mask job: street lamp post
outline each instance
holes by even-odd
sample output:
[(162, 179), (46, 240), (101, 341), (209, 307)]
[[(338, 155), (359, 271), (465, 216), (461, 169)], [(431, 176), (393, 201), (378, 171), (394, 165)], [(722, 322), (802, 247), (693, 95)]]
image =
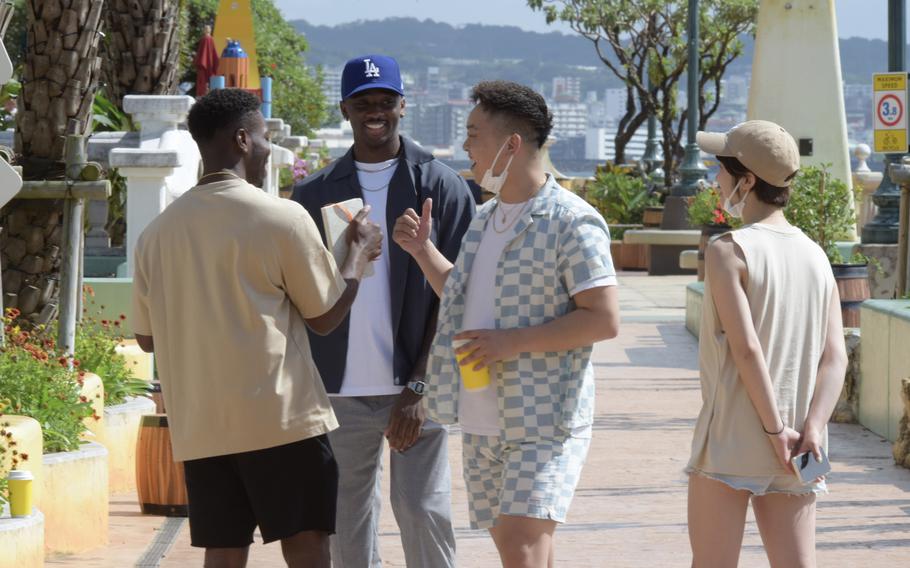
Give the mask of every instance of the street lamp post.
[[(659, 157), (658, 156), (657, 125), (656, 108), (651, 108), (648, 114), (647, 127), (647, 138), (644, 153), (642, 157), (642, 161), (648, 172), (652, 171), (658, 164)], [(652, 93), (653, 87), (651, 77), (649, 71), (648, 78), (648, 91)]]
[(700, 159), (700, 152), (696, 142), (696, 138), (699, 116), (699, 92), (698, 87), (699, 71), (699, 0), (689, 0), (688, 11), (688, 29), (687, 104), (687, 142), (684, 162), (680, 168), (681, 178), (679, 183), (671, 189), (671, 196), (694, 196), (698, 189), (697, 182), (707, 176), (707, 169)]
[[(878, 208), (878, 213), (872, 221), (864, 225), (861, 239), (864, 244), (895, 244), (898, 240), (900, 189), (888, 174), (891, 164), (900, 166), (904, 153), (885, 155), (885, 173), (882, 182), (873, 195), (873, 202)], [(906, 0), (889, 0), (888, 9), (888, 48), (889, 72), (906, 72)]]

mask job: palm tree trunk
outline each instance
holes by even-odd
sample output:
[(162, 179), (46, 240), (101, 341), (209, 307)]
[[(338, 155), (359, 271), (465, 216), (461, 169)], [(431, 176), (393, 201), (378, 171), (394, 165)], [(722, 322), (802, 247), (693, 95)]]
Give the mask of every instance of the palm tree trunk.
[(17, 153), (22, 154), (26, 179), (46, 177), (50, 169), (49, 162), (62, 162), (65, 134), (89, 135), (92, 123), (92, 106), (101, 68), (101, 59), (98, 55), (103, 0), (72, 0), (65, 9), (61, 0), (25, 0), (28, 34), (20, 108), (17, 114), (15, 141)]
[[(101, 60), (98, 56), (103, 0), (25, 0), (28, 39), (16, 122), (15, 147), (26, 180), (63, 178), (64, 143), (66, 134), (89, 134), (92, 122), (92, 105), (101, 69)], [(14, 199), (0, 211), (0, 223), (5, 229), (0, 236), (0, 260), (5, 307), (19, 308), (22, 321), (40, 324), (48, 323), (55, 316), (60, 275), (62, 231), (62, 201)]]
[(122, 107), (122, 98), (128, 94), (173, 94), (177, 92), (179, 59), (179, 0), (110, 0), (105, 16), (108, 38), (105, 44), (105, 77), (109, 86), (107, 95), (118, 107)]

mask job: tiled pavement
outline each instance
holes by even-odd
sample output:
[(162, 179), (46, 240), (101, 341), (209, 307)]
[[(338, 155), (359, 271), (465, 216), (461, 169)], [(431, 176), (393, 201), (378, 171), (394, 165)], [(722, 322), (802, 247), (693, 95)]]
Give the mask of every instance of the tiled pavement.
[[(700, 403), (696, 363), (697, 343), (683, 328), (684, 287), (692, 277), (647, 277), (636, 272), (621, 276), (623, 321), (620, 337), (595, 347), (598, 396), (594, 440), (568, 523), (557, 530), (557, 565), (563, 567), (688, 567), (690, 560), (686, 528), (686, 481), (682, 471), (687, 459), (692, 428)], [(910, 471), (894, 467), (888, 443), (857, 425), (833, 425), (831, 429), (831, 456), (835, 473), (828, 479), (831, 494), (818, 500), (818, 536), (819, 566), (852, 568), (906, 566), (910, 557)], [(164, 518), (140, 516), (134, 494), (112, 497), (110, 526), (111, 545), (81, 556), (49, 558), (48, 565), (88, 567), (134, 567), (164, 526)], [(454, 483), (453, 496), (459, 566), (485, 568), (499, 565), (495, 549), (485, 532), (468, 530), (465, 492), (460, 473), (460, 439), (454, 431), (449, 440)], [(381, 546), (385, 567), (404, 566), (398, 534), (386, 497), (381, 527)], [(160, 563), (162, 567), (202, 566), (202, 553), (190, 547), (186, 523), (179, 527), (174, 545)], [(749, 521), (740, 566), (767, 567), (755, 524)], [(284, 566), (278, 545), (256, 545), (251, 550), (250, 567)]]

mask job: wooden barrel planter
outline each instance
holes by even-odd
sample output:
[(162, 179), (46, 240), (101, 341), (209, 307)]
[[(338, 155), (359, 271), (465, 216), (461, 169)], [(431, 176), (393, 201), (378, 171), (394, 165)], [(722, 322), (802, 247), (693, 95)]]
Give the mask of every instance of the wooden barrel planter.
[(643, 223), (645, 227), (660, 227), (662, 223), (664, 211), (664, 207), (661, 206), (657, 207), (646, 207), (643, 214)]
[(136, 482), (141, 510), (145, 514), (179, 517), (187, 516), (187, 496), (183, 464), (174, 462), (166, 414), (144, 415), (140, 425), (136, 457)]
[(622, 237), (626, 230), (636, 230), (645, 227), (641, 224), (617, 224), (610, 225), (611, 237), (611, 254), (614, 265), (616, 269), (628, 270), (646, 270), (648, 265), (648, 245), (630, 244), (624, 242)]
[(840, 296), (843, 321), (844, 327), (860, 328), (860, 308), (862, 303), (870, 298), (869, 272), (867, 264), (831, 264)]
[(703, 225), (701, 228), (701, 237), (699, 243), (698, 253), (697, 280), (704, 281), (705, 275), (705, 250), (710, 239), (716, 235), (728, 232), (732, 228), (728, 225)]

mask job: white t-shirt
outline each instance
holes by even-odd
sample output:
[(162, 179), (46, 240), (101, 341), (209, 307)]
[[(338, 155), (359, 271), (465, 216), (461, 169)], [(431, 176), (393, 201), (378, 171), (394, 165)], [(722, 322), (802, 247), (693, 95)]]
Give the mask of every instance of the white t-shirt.
[[(512, 204), (499, 203), (488, 221), (469, 274), (465, 295), (465, 308), (462, 331), (485, 329), (495, 329), (495, 282), (497, 267), (506, 247), (513, 236), (510, 223), (522, 215), (527, 202)], [(460, 388), (458, 418), (462, 429), (465, 433), (488, 436), (498, 436), (500, 432), (499, 424), (498, 377), (491, 372), (491, 386), (481, 391), (466, 391), (463, 384)], [(571, 296), (592, 288), (616, 285), (617, 281), (615, 276), (594, 279), (580, 284), (570, 292)], [(494, 229), (494, 225), (504, 232), (500, 233)], [(495, 223), (492, 216), (497, 216)], [(502, 216), (505, 211), (505, 222)]]
[(346, 367), (340, 392), (336, 396), (370, 396), (399, 394), (403, 387), (394, 384), (394, 342), (391, 312), (389, 234), (386, 218), (387, 201), (390, 182), (397, 168), (398, 158), (378, 163), (355, 162), (359, 182), (363, 191), (364, 204), (372, 207), (367, 219), (381, 226), (383, 236), (381, 257), (373, 263), (375, 273), (361, 281), (356, 298), (351, 308)]

